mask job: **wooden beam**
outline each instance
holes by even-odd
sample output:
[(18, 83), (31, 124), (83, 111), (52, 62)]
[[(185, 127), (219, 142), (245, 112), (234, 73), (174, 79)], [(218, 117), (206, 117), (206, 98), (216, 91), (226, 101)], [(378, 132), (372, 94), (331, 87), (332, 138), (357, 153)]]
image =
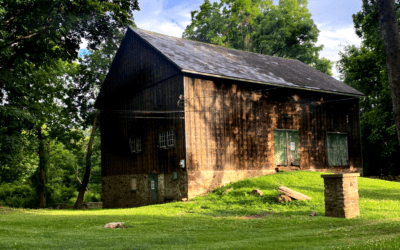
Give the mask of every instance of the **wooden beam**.
[(305, 195), (281, 185), (281, 186), (277, 188), (277, 191), (290, 197), (293, 199), (300, 200), (309, 200), (312, 198), (310, 197)]

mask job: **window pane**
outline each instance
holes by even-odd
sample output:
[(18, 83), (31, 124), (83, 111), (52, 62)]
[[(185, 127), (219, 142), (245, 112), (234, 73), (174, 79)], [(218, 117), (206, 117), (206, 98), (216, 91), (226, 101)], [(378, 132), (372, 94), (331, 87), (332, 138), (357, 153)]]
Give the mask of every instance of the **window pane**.
[(141, 151), (141, 139), (142, 138), (138, 137), (136, 139), (136, 151), (139, 152)]
[(167, 132), (164, 131), (160, 132), (159, 139), (159, 146), (162, 147), (166, 147), (166, 133)]
[(131, 152), (136, 152), (135, 143), (135, 139), (134, 138), (130, 138), (129, 140)]
[(173, 130), (169, 130), (168, 133), (168, 146), (174, 146), (175, 142), (174, 130), (173, 132)]

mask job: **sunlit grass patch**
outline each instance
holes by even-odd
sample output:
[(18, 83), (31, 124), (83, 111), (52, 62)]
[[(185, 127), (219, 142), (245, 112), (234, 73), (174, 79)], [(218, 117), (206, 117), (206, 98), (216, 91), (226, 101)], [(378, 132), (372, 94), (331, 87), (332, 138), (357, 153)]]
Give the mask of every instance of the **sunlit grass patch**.
[[(239, 181), (219, 188), (204, 196), (200, 196), (186, 202), (178, 202), (126, 209), (55, 210), (31, 209), (12, 209), (3, 214), (0, 209), (0, 249), (398, 249), (400, 245), (399, 229), (400, 225), (400, 183), (362, 178), (358, 178), (360, 199), (360, 216), (352, 219), (331, 218), (324, 216), (324, 188), (321, 173), (298, 171), (286, 172)], [(274, 197), (280, 193), (275, 190), (281, 184), (311, 197), (311, 200), (286, 203), (276, 203)], [(128, 228), (106, 229), (104, 225), (111, 222), (123, 222)], [(252, 195), (252, 189), (262, 190), (263, 196)], [(310, 216), (311, 211), (317, 212), (317, 216)], [(233, 190), (224, 193), (228, 188)]]

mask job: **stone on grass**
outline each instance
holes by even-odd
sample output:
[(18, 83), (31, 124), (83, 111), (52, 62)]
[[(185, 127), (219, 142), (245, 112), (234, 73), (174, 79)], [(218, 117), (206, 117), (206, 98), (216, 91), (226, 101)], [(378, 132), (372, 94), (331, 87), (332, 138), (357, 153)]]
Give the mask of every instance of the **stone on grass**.
[(256, 196), (262, 196), (263, 195), (263, 191), (258, 189), (254, 189), (253, 191), (252, 189), (252, 194)]
[(310, 216), (316, 216), (318, 214), (314, 211), (310, 213)]
[(189, 200), (186, 198), (182, 198), (182, 202), (187, 202)]
[(106, 228), (126, 228), (122, 225), (125, 223), (121, 222), (112, 222), (107, 224), (103, 227)]
[(275, 198), (276, 202), (280, 203), (287, 202), (291, 202), (292, 200), (289, 196), (282, 194), (281, 195), (277, 195)]

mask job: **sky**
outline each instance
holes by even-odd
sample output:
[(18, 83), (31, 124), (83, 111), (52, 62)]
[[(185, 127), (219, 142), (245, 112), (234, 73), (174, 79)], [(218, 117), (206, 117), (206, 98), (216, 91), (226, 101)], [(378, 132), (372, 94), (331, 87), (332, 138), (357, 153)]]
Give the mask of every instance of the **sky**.
[[(362, 4), (362, 0), (308, 0), (308, 8), (314, 21), (320, 31), (317, 45), (323, 44), (324, 48), (320, 53), (320, 57), (324, 57), (332, 61), (336, 61), (340, 59), (338, 52), (344, 50), (343, 46), (353, 44), (359, 46), (362, 41), (356, 36), (351, 15), (361, 11)], [(139, 0), (140, 11), (134, 11), (133, 16), (137, 27), (143, 29), (167, 35), (181, 38), (184, 30), (191, 22), (191, 11), (200, 10), (200, 5), (204, 4), (204, 0)], [(339, 80), (339, 75), (335, 66), (332, 69), (333, 77)], [(81, 45), (81, 55), (87, 45), (84, 41)], [(273, 0), (273, 4), (278, 4), (280, 0)], [(219, 2), (219, 0), (210, 0), (211, 3), (215, 2)]]

